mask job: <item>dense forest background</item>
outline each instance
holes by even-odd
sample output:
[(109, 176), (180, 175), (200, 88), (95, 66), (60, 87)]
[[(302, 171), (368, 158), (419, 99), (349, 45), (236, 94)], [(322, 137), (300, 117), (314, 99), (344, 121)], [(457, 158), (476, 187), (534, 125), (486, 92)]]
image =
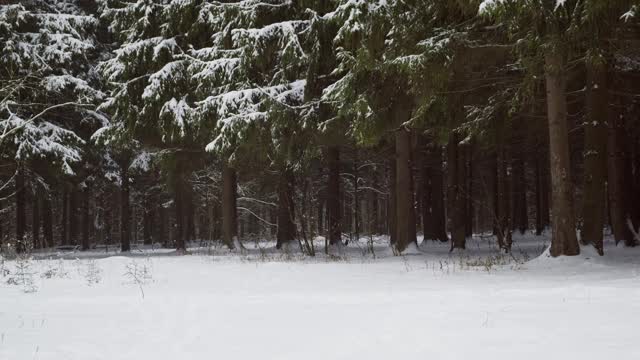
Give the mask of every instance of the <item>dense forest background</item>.
[(611, 229), (615, 241), (631, 247), (640, 243), (640, 107), (640, 4), (630, 0), (269, 0), (219, 1), (197, 0), (0, 0), (0, 240), (5, 248), (25, 249), (78, 246), (83, 250), (116, 243), (124, 252), (139, 244), (155, 244), (185, 250), (189, 241), (219, 240), (233, 249), (245, 242), (276, 239), (278, 249), (293, 243), (311, 256), (316, 250), (313, 239), (324, 235), (327, 246), (340, 246), (360, 237), (387, 234), (397, 253), (417, 242), (417, 234), (464, 250), (466, 239), (475, 233), (493, 233), (501, 250), (510, 251), (513, 232), (535, 231), (538, 236), (551, 229), (551, 255), (577, 255), (583, 243), (603, 252), (603, 230)]

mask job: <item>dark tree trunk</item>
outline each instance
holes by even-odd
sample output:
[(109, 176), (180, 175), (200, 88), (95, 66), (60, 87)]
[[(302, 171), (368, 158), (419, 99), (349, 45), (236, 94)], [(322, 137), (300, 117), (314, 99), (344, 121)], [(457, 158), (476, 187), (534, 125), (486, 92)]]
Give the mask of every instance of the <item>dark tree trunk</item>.
[(471, 238), (473, 234), (473, 223), (475, 212), (473, 203), (474, 199), (473, 186), (473, 144), (468, 144), (470, 145), (465, 146), (466, 156), (466, 165), (465, 163), (466, 172), (465, 177), (466, 181), (465, 192), (466, 196), (465, 217), (465, 235), (467, 238)]
[(464, 148), (459, 143), (459, 136), (454, 131), (449, 137), (449, 142), (447, 148), (448, 194), (447, 198), (449, 209), (448, 213), (449, 219), (451, 238), (451, 250), (458, 248), (465, 249), (466, 245), (465, 222), (466, 194), (464, 194), (465, 188), (465, 170), (466, 164), (464, 160)]
[(69, 225), (69, 241), (71, 245), (79, 245), (78, 238), (78, 194), (77, 185), (74, 184), (69, 197), (69, 219), (68, 217)]
[[(611, 114), (610, 118), (609, 145), (608, 182), (609, 204), (610, 213), (614, 236), (616, 244), (623, 240), (626, 246), (633, 246), (637, 245), (633, 236), (628, 226), (628, 221), (631, 216), (631, 206), (629, 197), (632, 192), (631, 180), (629, 173), (631, 166), (627, 134), (625, 127), (625, 119), (622, 112), (616, 111)], [(618, 109), (621, 105), (617, 104)]]
[(34, 193), (32, 201), (32, 228), (33, 244), (34, 248), (45, 248), (40, 238), (41, 220), (41, 207), (42, 209), (40, 198), (42, 193), (38, 185), (36, 183)]
[(446, 219), (444, 199), (444, 178), (442, 154), (442, 147), (434, 144), (432, 145), (427, 145), (423, 168), (423, 202), (422, 200), (424, 240), (438, 240), (445, 243), (449, 240), (446, 231)]
[(146, 245), (152, 245), (153, 243), (154, 213), (153, 207), (152, 203), (148, 197), (145, 201), (145, 205), (143, 217), (143, 243)]
[(501, 145), (497, 149), (496, 168), (496, 215), (496, 234), (499, 247), (508, 252), (511, 250), (512, 242), (512, 236), (511, 199), (511, 192), (509, 188), (509, 173), (508, 168), (511, 161), (510, 155), (507, 146)]
[(16, 212), (16, 242), (17, 240), (16, 250), (19, 254), (26, 250), (25, 242), (26, 224), (26, 198), (25, 177), (24, 170), (21, 165), (18, 165), (15, 180), (15, 190)]
[(526, 178), (524, 156), (523, 151), (518, 151), (513, 161), (513, 170), (512, 179), (513, 189), (512, 193), (513, 199), (513, 208), (514, 230), (517, 229), (521, 234), (525, 233), (528, 227), (527, 201), (526, 186)]
[(63, 192), (61, 197), (62, 201), (62, 213), (60, 229), (61, 229), (60, 234), (60, 245), (69, 245), (68, 239), (68, 235), (67, 231), (68, 227), (68, 219), (69, 209), (68, 202), (69, 194), (66, 188)]
[(587, 68), (588, 72), (587, 79), (587, 120), (584, 125), (585, 131), (584, 166), (583, 215), (583, 226), (581, 230), (581, 241), (585, 244), (592, 244), (600, 255), (604, 255), (603, 242), (603, 230), (605, 222), (605, 216), (604, 207), (606, 195), (605, 187), (607, 172), (607, 144), (608, 84), (608, 69), (606, 64), (590, 64)]
[(55, 247), (53, 229), (53, 217), (52, 200), (47, 196), (45, 196), (42, 201), (43, 209), (42, 207), (43, 213), (43, 231), (44, 239), (43, 237), (44, 247)]
[(409, 130), (404, 128), (395, 131), (396, 159), (396, 180), (395, 184), (396, 202), (396, 230), (395, 249), (399, 252), (403, 251), (412, 243), (416, 243), (416, 226), (414, 202), (413, 180), (411, 162), (411, 134)]
[(336, 245), (341, 244), (342, 240), (340, 196), (341, 195), (340, 186), (340, 151), (338, 146), (330, 146), (327, 151), (328, 168), (329, 172), (326, 196), (327, 211), (329, 226), (329, 245)]
[(541, 236), (545, 228), (544, 213), (543, 207), (545, 206), (544, 197), (548, 195), (544, 191), (545, 184), (544, 183), (545, 179), (542, 173), (542, 160), (539, 158), (535, 160), (535, 175), (536, 185), (535, 189), (536, 201), (536, 236)]
[(121, 207), (120, 212), (121, 234), (120, 233), (121, 247), (121, 252), (129, 252), (131, 249), (131, 242), (130, 235), (131, 237), (130, 212), (131, 214), (130, 205), (130, 187), (127, 170), (124, 170), (121, 175), (122, 182), (120, 190), (120, 203)]
[(90, 234), (91, 222), (90, 207), (91, 189), (88, 187), (83, 190), (83, 218), (82, 241), (82, 250), (86, 251), (90, 249)]
[(395, 246), (397, 237), (396, 229), (397, 229), (396, 213), (397, 203), (396, 189), (397, 167), (396, 159), (394, 155), (390, 161), (389, 178), (389, 194), (388, 209), (387, 218), (390, 238), (390, 242), (391, 246)]
[(580, 254), (580, 250), (575, 231), (575, 220), (573, 204), (573, 188), (570, 175), (571, 171), (569, 151), (565, 69), (564, 59), (562, 54), (556, 52), (546, 54), (545, 60), (547, 69), (545, 75), (546, 79), (550, 154), (550, 163), (552, 187), (552, 206), (553, 210), (552, 231), (552, 239), (550, 253), (554, 257), (562, 255), (572, 256)]
[(294, 223), (295, 217), (293, 198), (294, 192), (294, 174), (292, 169), (288, 167), (282, 170), (278, 183), (278, 214), (277, 219), (278, 225), (276, 249), (280, 249), (287, 244), (294, 240), (296, 235), (295, 222)]
[(224, 243), (231, 249), (235, 249), (237, 243), (239, 245), (238, 235), (237, 212), (237, 185), (236, 170), (225, 163), (223, 170), (222, 216), (222, 230)]

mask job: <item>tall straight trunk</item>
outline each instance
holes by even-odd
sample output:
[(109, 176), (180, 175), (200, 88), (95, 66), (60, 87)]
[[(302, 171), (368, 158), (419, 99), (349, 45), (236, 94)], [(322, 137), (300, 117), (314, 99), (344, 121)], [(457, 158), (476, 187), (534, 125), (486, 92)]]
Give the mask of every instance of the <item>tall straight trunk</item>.
[(61, 222), (60, 229), (61, 227), (60, 238), (60, 245), (68, 245), (68, 235), (67, 231), (68, 227), (68, 217), (69, 211), (68, 200), (69, 196), (68, 192), (65, 187), (62, 193), (61, 199), (62, 201), (62, 211)]
[(458, 248), (461, 249), (466, 249), (465, 218), (466, 199), (465, 188), (465, 174), (464, 148), (459, 143), (459, 135), (453, 131), (449, 136), (449, 140), (447, 148), (447, 167), (448, 189), (447, 198), (449, 210), (448, 212), (451, 237), (451, 250)]
[(69, 225), (69, 241), (71, 245), (78, 245), (78, 218), (77, 214), (78, 208), (78, 193), (77, 186), (78, 185), (74, 184), (70, 193), (69, 200), (69, 219), (68, 217)]
[(396, 202), (396, 230), (395, 249), (399, 252), (403, 251), (412, 243), (416, 243), (416, 228), (413, 185), (411, 162), (411, 134), (409, 130), (404, 128), (395, 131), (396, 161), (396, 180), (395, 184)]
[(26, 200), (25, 177), (24, 170), (22, 165), (18, 165), (15, 178), (15, 190), (16, 212), (16, 240), (17, 242), (16, 251), (20, 253), (26, 250), (25, 242), (26, 222)]
[(131, 242), (130, 235), (131, 237), (130, 212), (131, 214), (130, 205), (130, 187), (127, 170), (123, 170), (121, 176), (122, 182), (120, 190), (120, 203), (121, 207), (120, 212), (121, 234), (120, 233), (121, 247), (121, 252), (129, 252), (131, 249)]
[(512, 222), (511, 199), (511, 190), (509, 187), (510, 182), (508, 169), (511, 159), (509, 151), (507, 146), (502, 144), (498, 146), (496, 161), (496, 206), (495, 211), (496, 223), (495, 227), (498, 244), (500, 248), (508, 252), (511, 250), (512, 242)]
[(89, 250), (90, 246), (90, 234), (91, 222), (90, 207), (91, 189), (88, 187), (84, 189), (83, 194), (83, 201), (82, 208), (83, 216), (82, 239), (82, 250)]
[(552, 229), (552, 237), (550, 253), (554, 257), (564, 255), (571, 256), (580, 254), (580, 250), (575, 231), (575, 221), (573, 203), (573, 187), (571, 183), (567, 114), (565, 67), (563, 55), (557, 52), (550, 52), (545, 56), (546, 68), (545, 76), (546, 80), (548, 116), (551, 180), (552, 184), (552, 206), (553, 210)]
[(223, 178), (222, 201), (222, 224), (223, 242), (231, 249), (235, 249), (238, 238), (237, 209), (237, 185), (236, 170), (227, 164), (223, 165)]
[(296, 231), (294, 222), (295, 218), (293, 198), (294, 188), (294, 174), (292, 169), (286, 166), (281, 172), (278, 182), (278, 211), (277, 218), (278, 226), (276, 247), (278, 250), (295, 239)]
[(43, 240), (44, 247), (54, 247), (53, 222), (53, 217), (52, 200), (46, 194), (42, 202), (43, 207), (42, 208)]
[(170, 237), (170, 232), (167, 226), (169, 220), (167, 213), (167, 208), (161, 204), (158, 209), (159, 226), (158, 227), (158, 239), (162, 239), (162, 243), (165, 248), (169, 247)]
[(329, 245), (339, 245), (342, 241), (341, 216), (340, 197), (341, 193), (340, 188), (340, 151), (338, 146), (332, 146), (327, 149), (328, 171), (329, 169), (326, 197), (326, 203), (329, 228)]
[(465, 192), (466, 196), (465, 217), (465, 235), (467, 238), (471, 238), (473, 234), (473, 230), (474, 208), (473, 203), (474, 199), (473, 194), (473, 142), (465, 147), (466, 154), (465, 165), (466, 170), (465, 179)]
[(527, 201), (526, 186), (526, 179), (524, 155), (521, 148), (516, 154), (515, 159), (513, 159), (512, 189), (513, 203), (513, 216), (514, 224), (513, 222), (514, 229), (517, 229), (521, 234), (525, 233), (528, 227)]
[(36, 186), (32, 200), (32, 229), (33, 244), (34, 248), (44, 248), (43, 244), (40, 238), (41, 220), (41, 203), (40, 198), (42, 195), (38, 185), (36, 183), (35, 188)]
[(374, 173), (372, 177), (372, 185), (373, 189), (368, 192), (369, 196), (369, 212), (368, 216), (369, 220), (370, 234), (381, 234), (381, 229), (379, 219), (379, 210), (378, 195), (377, 190), (379, 185), (378, 182), (378, 174)]
[(628, 246), (635, 246), (636, 242), (628, 226), (628, 221), (631, 217), (631, 206), (629, 197), (632, 191), (631, 180), (629, 174), (629, 170), (631, 167), (630, 155), (628, 149), (628, 140), (625, 125), (625, 118), (621, 112), (616, 111), (610, 115), (609, 145), (608, 182), (609, 204), (611, 223), (616, 244), (622, 241)]
[(396, 217), (397, 199), (396, 189), (397, 167), (397, 163), (396, 159), (394, 155), (390, 161), (389, 178), (389, 197), (387, 215), (388, 227), (390, 238), (390, 242), (391, 246), (395, 246), (397, 237), (397, 231), (396, 233), (397, 225)]
[(423, 167), (423, 199), (422, 203), (424, 240), (438, 240), (442, 242), (448, 242), (448, 237), (446, 231), (446, 219), (443, 188), (444, 184), (442, 152), (442, 147), (435, 144), (428, 144), (426, 150)]
[(183, 174), (179, 168), (176, 172), (176, 180), (174, 193), (175, 215), (176, 230), (174, 242), (176, 250), (181, 251), (186, 250), (186, 239), (188, 236), (188, 227), (186, 219), (187, 215)]
[(581, 230), (581, 241), (585, 244), (592, 244), (600, 255), (604, 255), (603, 244), (603, 230), (605, 222), (605, 214), (604, 207), (606, 195), (605, 187), (607, 172), (607, 138), (608, 90), (608, 69), (605, 63), (591, 63), (587, 68), (587, 120), (585, 124), (584, 175), (583, 206), (583, 226)]
[(536, 183), (535, 187), (536, 203), (536, 236), (541, 236), (543, 232), (545, 227), (544, 220), (544, 212), (543, 208), (545, 205), (543, 200), (546, 195), (544, 192), (544, 182), (545, 180), (542, 174), (542, 169), (541, 160), (537, 158), (535, 161), (535, 177)]
[(319, 236), (325, 236), (328, 240), (328, 234), (325, 233), (325, 211), (326, 197), (321, 191), (318, 196), (317, 209), (317, 232)]
[(153, 244), (153, 239), (154, 217), (154, 213), (152, 204), (148, 196), (145, 200), (145, 205), (143, 217), (143, 242), (145, 245), (149, 245)]
[(353, 196), (353, 231), (355, 235), (355, 241), (358, 241), (360, 236), (360, 208), (359, 185), (358, 181), (359, 177), (359, 173), (358, 168), (359, 166), (357, 156), (357, 150), (356, 148), (354, 157), (353, 168), (353, 185), (354, 189)]

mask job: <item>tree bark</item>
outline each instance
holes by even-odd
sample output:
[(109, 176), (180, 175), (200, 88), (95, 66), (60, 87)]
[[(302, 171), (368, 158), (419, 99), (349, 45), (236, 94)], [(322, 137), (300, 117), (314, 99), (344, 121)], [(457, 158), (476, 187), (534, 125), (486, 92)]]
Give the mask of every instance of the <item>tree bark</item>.
[(294, 224), (295, 216), (293, 199), (294, 189), (294, 174), (292, 169), (286, 166), (282, 171), (278, 183), (278, 213), (277, 217), (278, 227), (276, 248), (280, 249), (287, 244), (294, 240), (296, 235), (295, 222)]
[(153, 241), (154, 213), (152, 204), (149, 198), (145, 199), (145, 205), (143, 217), (143, 243), (146, 245), (152, 245)]
[(43, 236), (44, 247), (50, 248), (55, 246), (54, 240), (53, 229), (53, 220), (52, 201), (47, 195), (43, 199), (42, 203), (43, 207)]
[(583, 244), (590, 244), (594, 246), (600, 255), (604, 255), (603, 232), (605, 221), (604, 207), (606, 196), (605, 186), (607, 173), (607, 139), (608, 87), (608, 68), (605, 63), (592, 63), (587, 66), (587, 121), (584, 125), (585, 131), (584, 166), (583, 215), (583, 226), (581, 230), (581, 240)]
[(457, 133), (453, 132), (449, 135), (449, 142), (447, 148), (447, 167), (448, 189), (447, 198), (449, 209), (448, 213), (451, 238), (451, 250), (458, 248), (461, 249), (466, 249), (465, 224), (465, 210), (466, 206), (465, 181), (464, 171), (466, 165), (464, 159), (464, 150), (459, 143), (459, 137)]
[(399, 252), (403, 251), (412, 243), (417, 243), (416, 236), (416, 227), (414, 203), (414, 199), (411, 160), (411, 134), (409, 129), (401, 128), (395, 131), (396, 161), (396, 180), (395, 184), (396, 202), (396, 230), (395, 249)]
[(36, 184), (34, 193), (32, 201), (32, 230), (33, 244), (34, 248), (45, 248), (40, 238), (41, 220), (41, 203), (40, 198), (42, 195), (39, 185)]
[(423, 167), (423, 199), (422, 203), (424, 240), (438, 240), (445, 243), (449, 240), (446, 231), (446, 219), (444, 199), (444, 178), (442, 154), (442, 147), (435, 144), (428, 144), (426, 150)]
[(21, 253), (27, 249), (25, 245), (26, 221), (26, 194), (24, 170), (21, 165), (18, 165), (15, 180), (15, 190), (16, 212), (16, 252)]
[(226, 164), (223, 167), (222, 221), (223, 242), (231, 249), (235, 249), (238, 238), (237, 209), (237, 181), (235, 169)]
[[(631, 206), (629, 197), (632, 191), (631, 181), (629, 173), (631, 166), (630, 155), (628, 149), (628, 140), (625, 125), (625, 118), (621, 112), (616, 111), (610, 115), (609, 145), (608, 182), (609, 204), (611, 223), (616, 244), (622, 241), (628, 246), (633, 246), (637, 245), (627, 223), (631, 216)], [(616, 107), (620, 108), (620, 104)]]
[(131, 236), (130, 213), (130, 192), (129, 175), (127, 171), (123, 169), (121, 176), (121, 180), (122, 182), (120, 190), (120, 203), (121, 207), (120, 212), (121, 234), (120, 233), (121, 241), (121, 252), (129, 252), (131, 249), (130, 236)]
[(83, 190), (83, 218), (82, 241), (82, 250), (85, 251), (90, 249), (90, 230), (91, 226), (90, 205), (91, 189), (88, 187)]
[(511, 252), (512, 240), (512, 222), (511, 199), (511, 192), (509, 187), (510, 181), (508, 168), (511, 160), (508, 147), (503, 144), (500, 144), (497, 151), (496, 166), (497, 173), (496, 176), (496, 234), (499, 247), (507, 252)]
[(545, 73), (547, 93), (548, 121), (550, 145), (550, 163), (552, 187), (552, 206), (553, 210), (552, 229), (552, 237), (550, 253), (553, 257), (564, 255), (571, 256), (580, 254), (580, 250), (575, 231), (575, 221), (573, 203), (573, 187), (571, 183), (568, 132), (565, 69), (563, 55), (557, 52), (551, 52), (545, 55), (546, 69)]
[(326, 196), (327, 202), (326, 202), (329, 227), (329, 245), (338, 245), (342, 243), (341, 215), (340, 198), (340, 151), (338, 146), (332, 146), (327, 149), (328, 170), (329, 170)]

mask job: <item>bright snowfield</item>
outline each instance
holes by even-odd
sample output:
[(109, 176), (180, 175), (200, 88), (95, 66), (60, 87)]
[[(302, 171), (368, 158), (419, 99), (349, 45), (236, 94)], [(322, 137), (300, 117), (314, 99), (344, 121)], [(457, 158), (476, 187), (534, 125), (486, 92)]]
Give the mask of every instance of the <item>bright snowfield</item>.
[[(100, 253), (37, 254), (54, 259), (24, 262), (4, 261), (0, 294), (0, 360), (60, 360), (293, 359), (406, 359), (519, 359), (617, 359), (640, 359), (640, 249), (628, 249), (607, 243), (606, 254), (602, 259), (586, 248), (580, 257), (553, 259), (545, 255), (543, 242), (532, 236), (516, 241), (513, 257), (497, 253), (490, 238), (473, 238), (465, 253), (448, 254), (448, 244), (428, 243), (412, 254), (400, 257), (392, 256), (380, 238), (375, 245), (376, 259), (366, 253), (367, 245), (363, 242), (342, 250), (341, 255), (304, 258), (298, 253), (283, 254), (270, 247), (259, 251), (252, 243), (244, 254), (231, 254), (220, 248), (191, 248), (191, 255), (173, 256), (167, 251), (138, 250), (128, 256)], [(16, 267), (22, 266), (25, 277), (16, 276)]]

